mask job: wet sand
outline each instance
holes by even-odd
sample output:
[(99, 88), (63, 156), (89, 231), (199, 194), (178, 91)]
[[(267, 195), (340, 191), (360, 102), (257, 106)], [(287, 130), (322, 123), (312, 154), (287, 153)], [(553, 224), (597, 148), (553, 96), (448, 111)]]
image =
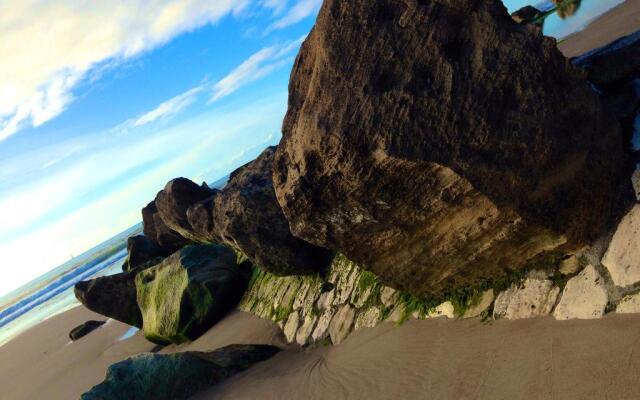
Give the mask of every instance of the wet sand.
[(581, 55), (593, 49), (601, 47), (621, 37), (635, 32), (640, 29), (640, 1), (636, 0), (627, 0), (596, 19), (583, 30), (572, 35), (558, 44), (559, 49), (568, 57), (572, 57)]

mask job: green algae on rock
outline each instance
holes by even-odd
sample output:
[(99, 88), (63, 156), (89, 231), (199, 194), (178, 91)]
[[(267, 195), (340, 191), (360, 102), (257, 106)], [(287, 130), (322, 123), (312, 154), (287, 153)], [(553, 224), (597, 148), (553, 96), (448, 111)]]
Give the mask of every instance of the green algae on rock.
[(198, 337), (212, 326), (237, 304), (244, 294), (250, 274), (248, 263), (237, 265), (235, 252), (225, 247), (218, 245), (195, 245), (185, 247), (155, 266), (141, 272), (136, 277), (137, 301), (143, 316), (143, 329), (146, 339), (160, 344), (188, 342)]
[(137, 399), (172, 400), (187, 399), (199, 391), (221, 382), (259, 362), (268, 359), (280, 351), (277, 347), (265, 345), (231, 345), (209, 353), (187, 352), (172, 354), (155, 354), (149, 353), (141, 354), (112, 365), (107, 371), (105, 380), (81, 396), (81, 400), (95, 400), (118, 399), (139, 400)]

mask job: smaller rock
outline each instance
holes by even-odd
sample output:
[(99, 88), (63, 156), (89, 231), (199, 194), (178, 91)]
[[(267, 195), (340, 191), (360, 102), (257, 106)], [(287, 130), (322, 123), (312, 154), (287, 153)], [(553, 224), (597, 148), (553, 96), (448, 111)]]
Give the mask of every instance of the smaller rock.
[(273, 346), (261, 345), (231, 345), (209, 353), (191, 352), (168, 354), (144, 353), (114, 364), (108, 368), (105, 380), (81, 396), (81, 400), (125, 399), (130, 400), (181, 400), (188, 399), (199, 391), (219, 383), (257, 363), (272, 357), (281, 350)]
[(283, 329), (284, 334), (288, 343), (292, 343), (296, 339), (296, 335), (299, 325), (299, 316), (298, 312), (292, 312), (289, 316), (285, 325)]
[(389, 308), (396, 304), (399, 298), (399, 292), (391, 287), (384, 286), (380, 292), (380, 299), (382, 303), (385, 307)]
[(315, 326), (316, 321), (318, 317), (310, 315), (305, 316), (303, 324), (301, 325), (296, 334), (296, 342), (301, 346), (308, 344), (310, 336)]
[(329, 336), (329, 325), (335, 313), (335, 308), (331, 308), (324, 311), (319, 318), (315, 328), (312, 334), (312, 341), (315, 342), (321, 341)]
[(547, 279), (542, 279), (530, 276), (525, 281), (521, 287), (514, 286), (499, 294), (495, 301), (494, 308), (494, 318), (521, 319), (548, 315), (555, 304), (560, 289)]
[(100, 327), (105, 324), (106, 321), (100, 321), (90, 320), (76, 327), (69, 332), (69, 337), (72, 341), (76, 341), (81, 338), (92, 332)]
[(358, 315), (355, 321), (354, 330), (357, 330), (364, 327), (371, 328), (376, 326), (379, 324), (381, 316), (381, 312), (379, 308), (374, 306), (359, 314)]
[(351, 331), (354, 321), (355, 313), (355, 309), (348, 304), (341, 306), (332, 319), (329, 328), (329, 333), (333, 344), (336, 345), (340, 344), (348, 335)]
[(576, 273), (580, 268), (580, 263), (576, 255), (572, 255), (567, 258), (561, 261), (559, 267), (559, 272), (563, 275), (570, 275)]
[(616, 313), (625, 314), (631, 314), (640, 313), (640, 292), (634, 294), (625, 296), (618, 305), (616, 309)]
[(335, 305), (339, 305), (347, 302), (348, 301), (358, 282), (360, 277), (360, 272), (358, 268), (354, 268), (347, 274), (341, 274), (340, 278), (336, 284), (336, 293), (334, 303)]
[(127, 246), (128, 256), (123, 266), (123, 271), (129, 271), (144, 265), (147, 266), (150, 261), (161, 261), (163, 257), (170, 255), (165, 253), (156, 242), (155, 242), (142, 235), (137, 236), (129, 237), (127, 241)]
[(465, 312), (463, 318), (474, 318), (479, 316), (489, 308), (494, 299), (494, 292), (492, 288), (482, 293), (481, 297), (477, 304), (470, 306)]
[(368, 302), (371, 295), (373, 291), (373, 286), (360, 287), (362, 286), (356, 286), (352, 293), (351, 298), (351, 304), (355, 306), (356, 308), (360, 308), (364, 306)]
[(127, 272), (97, 278), (87, 281), (78, 282), (74, 288), (75, 297), (88, 309), (95, 312), (117, 320), (126, 324), (140, 328), (142, 327), (142, 316), (136, 300), (136, 295), (135, 278), (137, 274), (136, 270)]
[(602, 261), (602, 263), (608, 270), (615, 285), (621, 287), (631, 286), (640, 281), (640, 205), (636, 205), (632, 209), (622, 220), (618, 226), (607, 251)]
[(569, 280), (564, 289), (559, 303), (556, 307), (553, 313), (554, 317), (559, 320), (578, 319), (594, 319), (601, 318), (604, 314), (606, 306), (608, 302), (608, 295), (603, 279), (593, 266), (589, 265), (575, 277)]
[(146, 339), (158, 344), (182, 343), (196, 339), (214, 325), (239, 303), (246, 290), (250, 274), (250, 264), (244, 263), (237, 266), (235, 253), (226, 247), (218, 245), (194, 245), (186, 247), (175, 253), (156, 266), (139, 272), (135, 278), (135, 285), (137, 292), (137, 302), (143, 315), (143, 329)]
[(435, 308), (428, 313), (428, 317), (431, 318), (446, 317), (451, 319), (455, 318), (455, 314), (454, 307), (451, 301), (446, 301)]
[(177, 232), (183, 237), (196, 242), (200, 241), (200, 238), (194, 234), (192, 225), (189, 222), (187, 214), (188, 209), (192, 206), (214, 196), (218, 191), (203, 187), (186, 178), (176, 178), (166, 184), (165, 188), (156, 195), (155, 202), (159, 215), (167, 226), (171, 229)]

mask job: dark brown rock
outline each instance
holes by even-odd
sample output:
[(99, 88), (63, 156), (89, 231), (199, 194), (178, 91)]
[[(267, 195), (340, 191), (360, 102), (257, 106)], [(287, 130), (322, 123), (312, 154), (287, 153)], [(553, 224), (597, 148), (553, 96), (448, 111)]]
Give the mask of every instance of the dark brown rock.
[(188, 179), (184, 178), (177, 178), (167, 183), (164, 189), (157, 194), (155, 201), (156, 206), (160, 217), (167, 227), (176, 232), (183, 237), (196, 242), (199, 238), (192, 236), (192, 229), (187, 218), (187, 209), (196, 203), (212, 197), (217, 191), (204, 186), (200, 186)]
[(95, 312), (117, 320), (126, 324), (140, 328), (142, 327), (142, 316), (138, 307), (136, 295), (135, 277), (139, 271), (135, 270), (129, 272), (125, 272), (113, 275), (101, 277), (87, 281), (83, 281), (76, 284), (74, 288), (75, 297), (88, 309)]
[(152, 241), (145, 236), (141, 235), (136, 235), (138, 236), (129, 237), (127, 243), (128, 256), (123, 266), (123, 271), (128, 271), (144, 265), (151, 261), (156, 260), (160, 261), (163, 258), (169, 255), (156, 243)]
[(97, 329), (103, 325), (104, 325), (106, 321), (100, 321), (90, 320), (76, 327), (70, 331), (69, 336), (70, 340), (76, 341)]
[[(227, 184), (213, 200), (213, 204), (207, 209), (211, 211), (211, 221), (215, 231), (214, 238), (240, 250), (254, 263), (277, 275), (311, 274), (320, 270), (329, 262), (330, 254), (327, 250), (313, 245), (293, 236), (283, 212), (276, 200), (272, 177), (272, 169), (275, 147), (269, 147), (257, 159), (233, 172)], [(203, 214), (203, 205), (198, 205), (191, 214), (190, 222), (199, 220), (198, 216)]]
[(623, 170), (624, 157), (618, 124), (604, 113), (600, 101), (581, 72), (559, 53), (554, 40), (543, 36), (537, 27), (515, 24), (500, 1), (436, 0), (431, 2), (387, 0), (324, 1), (318, 19), (295, 61), (289, 88), (289, 107), (283, 126), (283, 138), (276, 153), (274, 172), (275, 191), (295, 236), (342, 253), (380, 276), (387, 284), (419, 294), (433, 294), (500, 274), (505, 268), (517, 268), (538, 253), (561, 246), (575, 247), (595, 236), (607, 221)]
[(534, 22), (537, 18), (541, 16), (541, 12), (536, 8), (532, 6), (528, 5), (512, 13), (511, 16), (514, 21), (521, 24), (528, 24)]
[(163, 221), (158, 212), (155, 202), (154, 200), (142, 209), (143, 225), (143, 232), (145, 236), (155, 243), (161, 248), (163, 253), (169, 255), (183, 247), (189, 243), (189, 241), (176, 232), (169, 228)]

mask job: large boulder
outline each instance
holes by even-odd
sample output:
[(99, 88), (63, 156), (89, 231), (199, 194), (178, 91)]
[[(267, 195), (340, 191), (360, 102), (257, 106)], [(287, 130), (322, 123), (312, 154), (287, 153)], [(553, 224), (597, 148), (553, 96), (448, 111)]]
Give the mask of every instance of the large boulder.
[(142, 316), (138, 307), (136, 299), (136, 288), (134, 279), (139, 270), (134, 270), (113, 275), (96, 278), (88, 281), (82, 281), (76, 284), (74, 288), (75, 297), (88, 309), (95, 312), (117, 320), (126, 324), (142, 328)]
[(112, 365), (107, 371), (105, 380), (81, 396), (81, 400), (125, 399), (130, 400), (178, 400), (187, 399), (202, 390), (221, 382), (261, 361), (271, 358), (280, 350), (274, 346), (262, 345), (231, 345), (209, 353), (187, 352), (168, 354), (143, 353)]
[(436, 294), (494, 276), (506, 268), (517, 268), (537, 254), (561, 246), (576, 247), (596, 236), (606, 223), (620, 182), (625, 158), (618, 124), (604, 113), (599, 99), (585, 79), (585, 74), (561, 55), (553, 39), (543, 36), (538, 28), (515, 24), (500, 1), (437, 0), (426, 2), (387, 0), (326, 1), (294, 64), (289, 90), (289, 107), (283, 126), (283, 136), (274, 159), (274, 183), (277, 197), (294, 235), (319, 246), (338, 251), (380, 276), (390, 286), (406, 289), (415, 294)]
[(184, 248), (165, 259), (159, 264), (138, 273), (135, 279), (135, 286), (137, 290), (137, 302), (142, 313), (144, 335), (147, 339), (158, 344), (181, 343), (195, 339), (205, 332), (225, 315), (240, 301), (246, 289), (251, 269), (250, 264), (237, 265), (235, 253), (224, 246), (216, 245), (191, 245)]

